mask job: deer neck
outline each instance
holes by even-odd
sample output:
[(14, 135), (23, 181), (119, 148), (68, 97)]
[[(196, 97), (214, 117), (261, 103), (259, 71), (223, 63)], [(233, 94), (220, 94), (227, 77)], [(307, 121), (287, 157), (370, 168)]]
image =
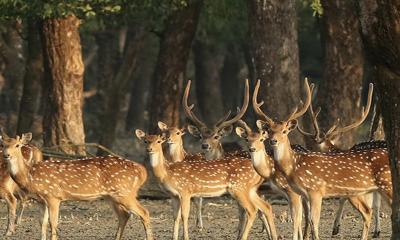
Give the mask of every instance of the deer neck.
[(209, 151), (205, 152), (205, 158), (208, 160), (216, 160), (222, 158), (224, 154), (224, 149), (223, 151), (222, 145), (223, 144), (219, 143), (217, 148), (213, 148)]
[(274, 171), (274, 165), (273, 161), (270, 157), (266, 152), (265, 148), (263, 148), (258, 151), (254, 152), (250, 152), (251, 157), (254, 168), (258, 174), (264, 178), (269, 178)]
[(21, 189), (27, 189), (30, 187), (31, 183), (31, 179), (29, 169), (27, 165), (25, 163), (24, 158), (21, 151), (20, 150), (17, 157), (9, 160), (7, 160), (7, 162), (8, 170), (12, 179), (14, 180)]
[(161, 181), (167, 176), (167, 168), (164, 155), (162, 151), (158, 151), (158, 152), (151, 153), (149, 154), (150, 164), (153, 170), (154, 175)]
[(296, 156), (296, 152), (292, 150), (289, 140), (287, 138), (286, 142), (279, 143), (278, 145), (273, 147), (273, 153), (274, 157), (273, 157), (279, 168), (286, 176), (290, 176), (292, 173), (295, 167), (296, 161), (295, 163)]
[(183, 143), (181, 140), (180, 143), (170, 143), (168, 146), (168, 158), (173, 162), (178, 162), (183, 161), (186, 155), (186, 152), (183, 147)]

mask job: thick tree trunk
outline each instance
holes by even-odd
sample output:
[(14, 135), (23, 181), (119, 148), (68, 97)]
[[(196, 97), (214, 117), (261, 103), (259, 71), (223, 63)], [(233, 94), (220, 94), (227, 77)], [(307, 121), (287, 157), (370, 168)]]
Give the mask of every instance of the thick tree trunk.
[[(319, 87), (317, 95), (317, 105), (322, 108), (319, 119), (320, 127), (325, 130), (330, 128), (339, 117), (342, 125), (347, 125), (359, 117), (361, 113), (361, 109), (360, 105), (364, 68), (363, 52), (356, 9), (353, 1), (336, 1), (322, 0), (321, 3), (323, 7), (322, 26), (322, 38), (324, 50), (324, 67), (323, 80)], [(349, 131), (342, 136), (339, 144), (343, 147), (351, 147), (354, 143), (354, 131)]]
[(156, 130), (157, 121), (164, 121), (167, 125), (175, 126), (179, 126), (182, 89), (186, 66), (192, 43), (198, 23), (199, 15), (203, 2), (200, 0), (191, 0), (186, 7), (181, 8), (171, 14), (167, 20), (165, 29), (162, 34), (160, 42), (160, 49), (157, 62), (154, 73), (153, 80), (153, 90), (150, 107), (150, 116), (151, 130)]
[(39, 32), (38, 29), (38, 23), (31, 19), (28, 23), (27, 39), (28, 45), (28, 50), (24, 80), (23, 92), (20, 104), (17, 129), (17, 134), (20, 134), (33, 131), (32, 126), (33, 128), (34, 119), (40, 105), (41, 92), (43, 79), (43, 58)]
[[(54, 19), (44, 19), (41, 34), (42, 39), (45, 75), (44, 96), (45, 100), (45, 114), (43, 123), (44, 135), (44, 142), (45, 146), (72, 144), (83, 144), (85, 141), (84, 129), (82, 115), (83, 95), (83, 79), (84, 67), (82, 59), (79, 29), (80, 20), (73, 15), (64, 18)], [(81, 147), (61, 147), (60, 149), (68, 153), (76, 153), (83, 154), (85, 150)]]
[(400, 161), (400, 82), (400, 1), (384, 0), (362, 0), (358, 2), (359, 8), (360, 20), (364, 45), (371, 62), (377, 69), (377, 84), (378, 94), (384, 125), (385, 135), (389, 146), (390, 164), (391, 168), (393, 192), (392, 213), (392, 239), (400, 239)]
[[(129, 33), (124, 50), (123, 56), (119, 64), (118, 70), (113, 77), (110, 83), (106, 97), (106, 101), (105, 110), (101, 116), (101, 126), (100, 124), (101, 133), (99, 143), (111, 149), (115, 140), (117, 127), (120, 116), (122, 104), (125, 97), (130, 88), (130, 82), (132, 73), (137, 65), (138, 53), (142, 48), (144, 41), (142, 28), (137, 30), (137, 31)], [(98, 154), (107, 154), (107, 153), (99, 150)]]
[(0, 54), (4, 61), (5, 67), (3, 74), (5, 81), (5, 85), (2, 90), (0, 106), (1, 105), (0, 109), (7, 114), (7, 119), (6, 128), (12, 132), (16, 132), (15, 131), (20, 100), (22, 93), (24, 72), (23, 70), (25, 65), (23, 47), (23, 40), (19, 32), (21, 31), (22, 25), (20, 21), (7, 21), (6, 31), (0, 37)]
[[(269, 0), (265, 1), (257, 0), (247, 0), (248, 5), (249, 27), (252, 51), (254, 55), (254, 60), (256, 73), (255, 77), (261, 79), (261, 85), (259, 98), (263, 100), (268, 108), (266, 112), (271, 116), (280, 120), (287, 118), (289, 113), (298, 105), (300, 100), (299, 61), (298, 51), (297, 18), (294, 0)], [(298, 137), (294, 137), (294, 142), (302, 140)]]
[(221, 81), (221, 88), (224, 93), (225, 94), (221, 94), (223, 104), (224, 108), (229, 110), (236, 111), (236, 107), (240, 106), (240, 102), (241, 100), (240, 95), (242, 87), (240, 84), (243, 79), (240, 79), (239, 76), (241, 68), (241, 58), (238, 47), (234, 44), (228, 44), (225, 55), (223, 66), (220, 73)]
[[(205, 123), (209, 125), (214, 124), (224, 115), (223, 111), (223, 107), (221, 99), (220, 78), (219, 74), (223, 63), (223, 55), (211, 46), (199, 40), (196, 40), (193, 45), (195, 72), (195, 80), (198, 109)], [(224, 92), (227, 95), (232, 94)]]

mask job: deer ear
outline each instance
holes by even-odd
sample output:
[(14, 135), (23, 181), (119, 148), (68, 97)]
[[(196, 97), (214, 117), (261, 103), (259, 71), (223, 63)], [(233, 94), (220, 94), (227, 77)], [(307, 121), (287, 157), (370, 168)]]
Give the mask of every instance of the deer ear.
[(201, 135), (200, 131), (196, 126), (192, 125), (188, 125), (187, 128), (190, 134), (196, 137), (200, 137)]
[(168, 128), (167, 124), (163, 123), (162, 121), (158, 121), (158, 126), (161, 131), (167, 131), (168, 129)]
[(235, 130), (236, 134), (240, 137), (243, 138), (247, 138), (247, 134), (245, 130), (244, 129), (240, 127), (236, 127)]
[(228, 125), (230, 126), (225, 127), (219, 131), (220, 135), (223, 136), (229, 135), (233, 130), (233, 126), (232, 125)]
[(22, 134), (21, 139), (22, 144), (28, 144), (32, 139), (32, 134), (33, 133), (30, 132)]
[(136, 129), (135, 132), (136, 137), (141, 140), (143, 140), (144, 136), (145, 138), (145, 133), (141, 130), (140, 129)]
[(270, 125), (268, 125), (268, 123), (262, 120), (257, 120), (256, 123), (257, 128), (260, 130), (270, 129)]
[(297, 119), (292, 119), (294, 120), (290, 120), (287, 124), (288, 130), (291, 131), (295, 129), (296, 129), (297, 125), (298, 125), (298, 123)]

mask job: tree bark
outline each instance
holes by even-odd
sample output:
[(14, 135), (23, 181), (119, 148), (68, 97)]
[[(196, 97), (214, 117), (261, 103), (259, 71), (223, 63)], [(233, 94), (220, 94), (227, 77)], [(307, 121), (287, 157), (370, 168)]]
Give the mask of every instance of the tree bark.
[[(72, 144), (83, 144), (85, 140), (84, 128), (82, 116), (83, 95), (83, 79), (84, 67), (82, 57), (79, 30), (80, 20), (74, 16), (72, 15), (63, 18), (53, 19), (47, 19), (43, 20), (41, 33), (43, 49), (45, 76), (44, 94), (45, 100), (45, 114), (43, 122), (44, 136), (44, 142), (45, 146)], [(84, 149), (81, 147), (60, 147), (63, 152), (72, 153), (84, 154)]]
[(11, 132), (15, 132), (20, 99), (22, 94), (24, 71), (23, 71), (25, 64), (24, 60), (23, 41), (19, 32), (21, 31), (22, 25), (20, 21), (7, 21), (6, 31), (0, 37), (0, 54), (4, 60), (5, 68), (3, 74), (5, 82), (5, 86), (2, 90), (0, 107), (7, 115), (7, 119), (6, 128)]
[(40, 37), (38, 29), (39, 26), (37, 21), (30, 19), (28, 23), (27, 38), (27, 42), (28, 52), (27, 56), (22, 98), (21, 97), (19, 112), (17, 128), (17, 134), (20, 134), (33, 131), (32, 126), (33, 128), (34, 119), (40, 105), (41, 92), (43, 79), (43, 54), (42, 56)]
[(229, 110), (236, 111), (236, 109), (240, 104), (241, 98), (240, 98), (242, 91), (241, 92), (242, 86), (240, 85), (243, 81), (239, 77), (240, 72), (241, 68), (241, 58), (238, 47), (234, 44), (230, 43), (232, 44), (228, 44), (225, 54), (223, 66), (220, 73), (221, 81), (221, 88), (224, 93), (225, 94), (221, 94), (223, 104), (225, 109)]
[[(249, 29), (251, 41), (251, 53), (253, 54), (256, 73), (255, 77), (261, 79), (261, 86), (259, 96), (264, 102), (268, 109), (267, 113), (272, 117), (281, 120), (285, 119), (295, 106), (299, 104), (300, 99), (299, 62), (298, 49), (297, 18), (294, 0), (268, 0), (264, 1), (258, 0), (247, 0), (249, 23)], [(301, 141), (299, 136), (293, 136), (293, 142)]]
[(186, 66), (192, 43), (198, 23), (199, 14), (204, 1), (198, 0), (190, 0), (188, 5), (177, 10), (168, 17), (165, 29), (161, 35), (160, 44), (160, 48), (158, 58), (153, 77), (153, 90), (150, 107), (150, 123), (153, 125), (149, 128), (153, 131), (157, 130), (156, 121), (162, 121), (171, 126), (178, 126), (180, 121), (180, 113), (182, 89)]
[[(356, 11), (356, 7), (353, 1), (338, 1), (320, 0), (323, 7), (322, 26), (322, 45), (324, 49), (324, 65), (323, 80), (319, 87), (317, 95), (317, 105), (321, 107), (321, 111), (319, 119), (320, 127), (326, 130), (330, 128), (339, 117), (340, 119), (340, 124), (344, 126), (351, 123), (361, 115), (361, 91), (363, 79), (364, 67), (364, 59), (361, 38), (359, 31), (359, 24)], [(344, 148), (354, 145), (354, 130), (344, 134), (340, 139), (339, 145)]]
[(371, 63), (375, 66), (377, 73), (376, 79), (378, 94), (381, 110), (386, 138), (388, 142), (392, 180), (393, 191), (392, 212), (392, 239), (400, 239), (400, 161), (400, 82), (400, 1), (386, 0), (362, 0), (358, 1), (359, 11), (359, 18), (361, 25), (361, 31), (364, 45)]
[[(115, 136), (119, 119), (121, 115), (121, 109), (123, 101), (130, 88), (130, 84), (131, 76), (137, 65), (138, 53), (143, 48), (144, 38), (143, 29), (138, 29), (136, 30), (131, 30), (126, 41), (125, 49), (119, 65), (120, 66), (115, 74), (111, 79), (109, 87), (106, 93), (105, 110), (101, 116), (101, 126), (100, 124), (101, 133), (99, 143), (111, 149), (115, 140)], [(99, 150), (98, 154), (109, 154), (100, 150)]]
[[(195, 72), (195, 80), (198, 109), (205, 123), (209, 125), (214, 124), (223, 116), (223, 108), (221, 96), (220, 82), (220, 78), (219, 74), (223, 63), (223, 56), (220, 52), (218, 53), (216, 49), (200, 40), (196, 40), (193, 45)], [(226, 95), (233, 94), (231, 93), (226, 93)]]

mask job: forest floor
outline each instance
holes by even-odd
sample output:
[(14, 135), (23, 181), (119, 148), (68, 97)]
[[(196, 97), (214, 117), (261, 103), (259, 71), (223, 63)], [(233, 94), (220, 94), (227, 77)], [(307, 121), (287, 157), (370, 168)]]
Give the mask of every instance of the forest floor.
[[(91, 202), (65, 202), (61, 205), (59, 228), (59, 238), (72, 240), (79, 239), (91, 240), (112, 239), (117, 228), (117, 218), (107, 202), (103, 200)], [(235, 239), (238, 220), (236, 202), (226, 196), (215, 199), (206, 199), (203, 210), (204, 229), (200, 233), (195, 226), (195, 210), (192, 206), (190, 221), (190, 239)], [(335, 214), (339, 200), (331, 199), (323, 202), (320, 230), (320, 239), (359, 239), (362, 228), (362, 220), (360, 215), (351, 208), (350, 204), (346, 204), (340, 235), (332, 238), (331, 233)], [(170, 200), (154, 200), (142, 199), (141, 202), (150, 212), (155, 239), (171, 239), (173, 222)], [(40, 239), (39, 219), (41, 218), (38, 204), (33, 202), (26, 208), (22, 223), (17, 229), (15, 235), (6, 239)], [(290, 239), (292, 232), (291, 223), (282, 221), (288, 213), (287, 205), (281, 200), (272, 200), (278, 234), (284, 239)], [(129, 220), (123, 239), (144, 239), (144, 230), (138, 218), (134, 217)], [(383, 202), (381, 215), (382, 225), (381, 239), (390, 239), (391, 230), (390, 217), (390, 208)], [(262, 227), (261, 221), (257, 219), (250, 234), (250, 239), (266, 239), (266, 233), (260, 233)], [(7, 222), (7, 208), (4, 202), (0, 202), (0, 234), (4, 233)]]

